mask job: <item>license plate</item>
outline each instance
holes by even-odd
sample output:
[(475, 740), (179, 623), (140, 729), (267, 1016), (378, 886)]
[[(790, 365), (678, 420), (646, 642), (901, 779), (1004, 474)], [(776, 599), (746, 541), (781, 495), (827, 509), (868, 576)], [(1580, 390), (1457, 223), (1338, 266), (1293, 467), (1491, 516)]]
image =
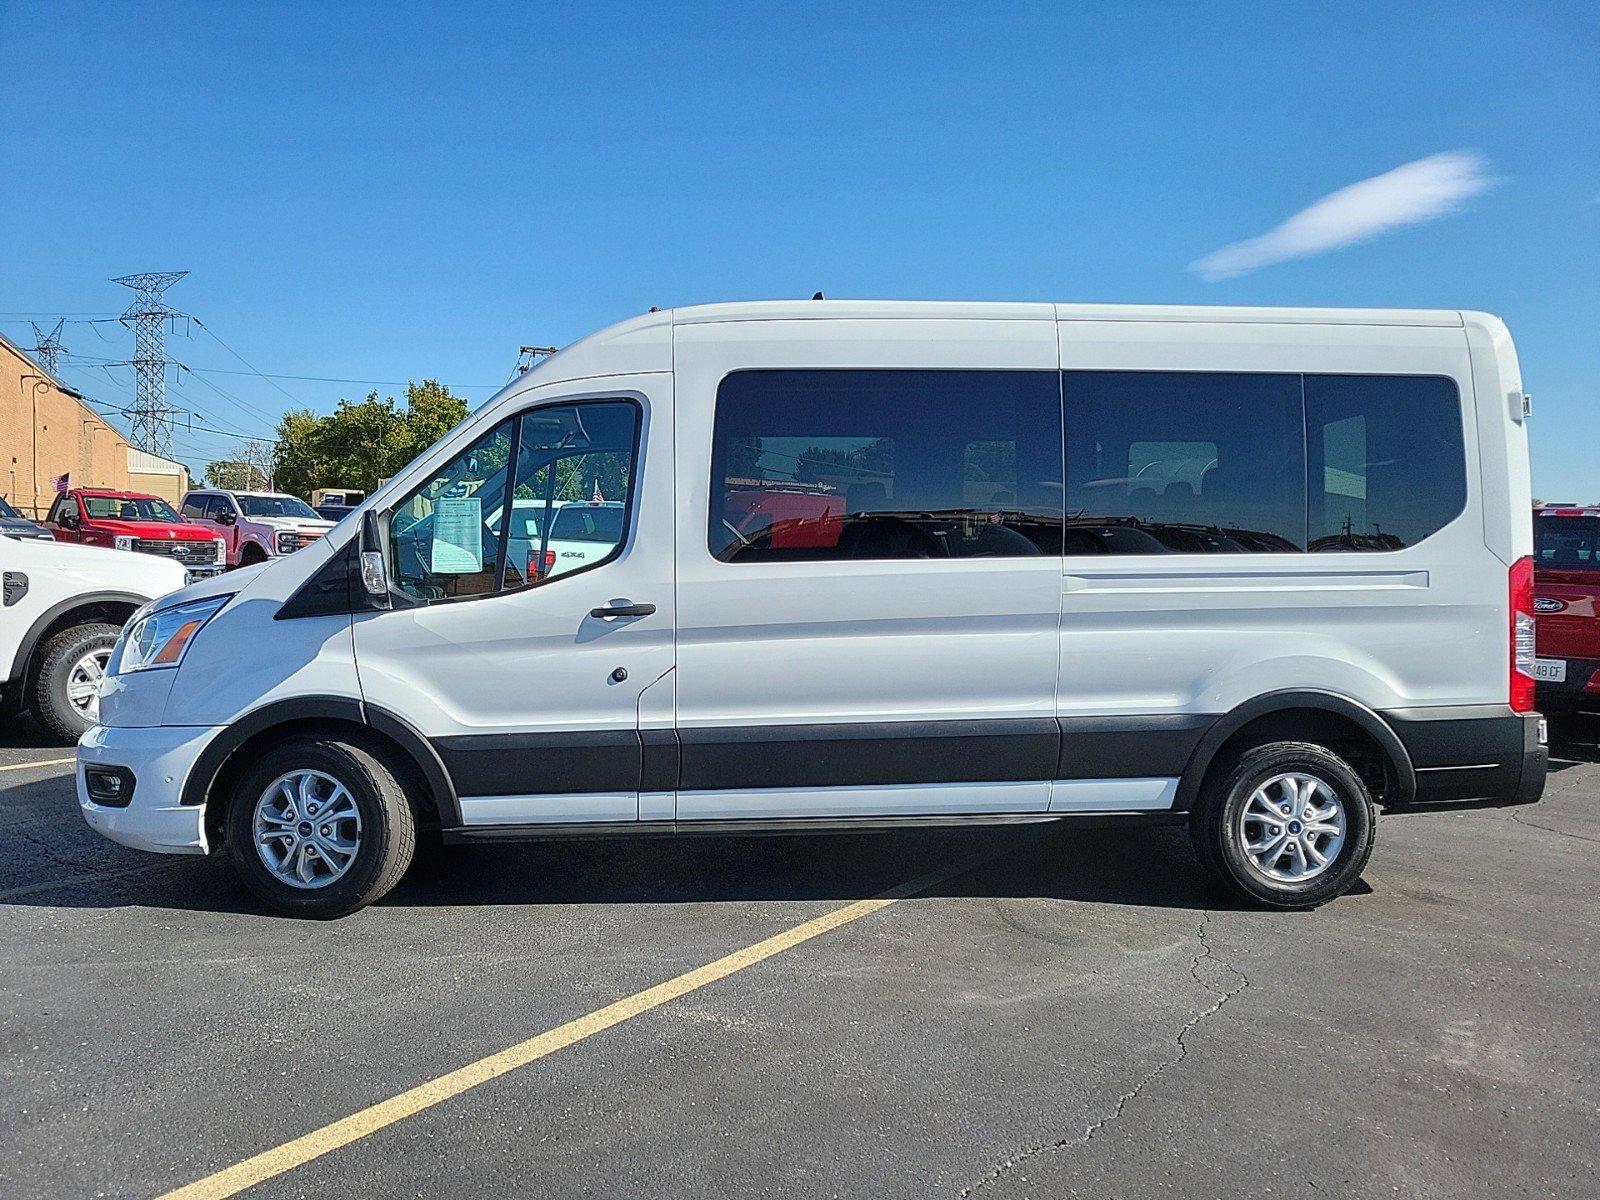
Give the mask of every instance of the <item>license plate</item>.
[(1536, 680), (1552, 682), (1564, 682), (1566, 677), (1567, 662), (1562, 659), (1549, 659), (1539, 658), (1535, 660), (1533, 675)]

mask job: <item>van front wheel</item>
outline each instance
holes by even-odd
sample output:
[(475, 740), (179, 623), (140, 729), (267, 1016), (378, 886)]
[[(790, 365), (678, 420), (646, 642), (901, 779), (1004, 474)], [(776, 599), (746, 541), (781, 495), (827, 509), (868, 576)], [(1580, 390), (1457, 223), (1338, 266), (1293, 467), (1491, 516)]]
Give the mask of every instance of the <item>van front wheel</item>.
[(414, 815), (392, 771), (364, 747), (333, 739), (297, 736), (273, 747), (242, 777), (232, 796), (226, 816), (225, 838), (232, 864), (242, 883), (270, 908), (286, 915), (325, 919), (348, 914), (385, 895), (401, 878), (413, 860), (416, 838)]
[(1273, 742), (1246, 751), (1227, 769), (1207, 780), (1190, 821), (1191, 834), (1200, 860), (1235, 896), (1253, 904), (1275, 908), (1311, 908), (1344, 893), (1360, 875), (1371, 854), (1375, 817), (1369, 788), (1350, 765), (1327, 748), (1305, 742)]

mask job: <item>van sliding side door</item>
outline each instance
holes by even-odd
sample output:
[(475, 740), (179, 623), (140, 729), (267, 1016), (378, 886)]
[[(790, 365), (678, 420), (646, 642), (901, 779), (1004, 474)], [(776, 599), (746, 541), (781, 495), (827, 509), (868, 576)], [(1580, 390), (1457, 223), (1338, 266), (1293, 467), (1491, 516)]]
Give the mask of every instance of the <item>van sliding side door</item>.
[(678, 820), (1024, 813), (1044, 811), (1059, 752), (1054, 700), (1061, 566), (1059, 382), (1052, 307), (1018, 306), (1016, 320), (839, 319), (681, 324), (675, 327), (679, 466), (677, 724), (682, 751)]

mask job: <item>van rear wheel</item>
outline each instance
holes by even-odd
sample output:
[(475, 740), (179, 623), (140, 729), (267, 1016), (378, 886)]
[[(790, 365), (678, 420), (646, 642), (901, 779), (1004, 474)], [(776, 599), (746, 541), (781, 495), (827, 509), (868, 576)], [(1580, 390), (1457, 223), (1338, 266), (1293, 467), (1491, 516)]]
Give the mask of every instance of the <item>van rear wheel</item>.
[(1207, 780), (1190, 821), (1191, 836), (1203, 865), (1236, 897), (1256, 905), (1273, 908), (1311, 908), (1342, 894), (1357, 880), (1371, 855), (1375, 818), (1373, 802), (1367, 785), (1350, 765), (1326, 747), (1304, 742), (1274, 742), (1252, 748)]
[(414, 813), (392, 771), (366, 748), (336, 739), (297, 736), (272, 747), (238, 782), (226, 813), (225, 838), (232, 864), (242, 883), (267, 906), (286, 915), (327, 919), (348, 914), (383, 896), (401, 879), (414, 857), (416, 838)]

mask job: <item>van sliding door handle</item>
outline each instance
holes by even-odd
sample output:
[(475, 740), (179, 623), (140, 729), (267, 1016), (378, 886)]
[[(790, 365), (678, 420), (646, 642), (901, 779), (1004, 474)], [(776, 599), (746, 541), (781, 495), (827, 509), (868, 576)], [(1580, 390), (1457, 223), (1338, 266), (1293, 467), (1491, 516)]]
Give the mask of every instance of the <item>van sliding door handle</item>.
[(589, 616), (600, 619), (615, 617), (639, 617), (653, 615), (656, 611), (656, 605), (648, 603), (619, 603), (592, 608)]

